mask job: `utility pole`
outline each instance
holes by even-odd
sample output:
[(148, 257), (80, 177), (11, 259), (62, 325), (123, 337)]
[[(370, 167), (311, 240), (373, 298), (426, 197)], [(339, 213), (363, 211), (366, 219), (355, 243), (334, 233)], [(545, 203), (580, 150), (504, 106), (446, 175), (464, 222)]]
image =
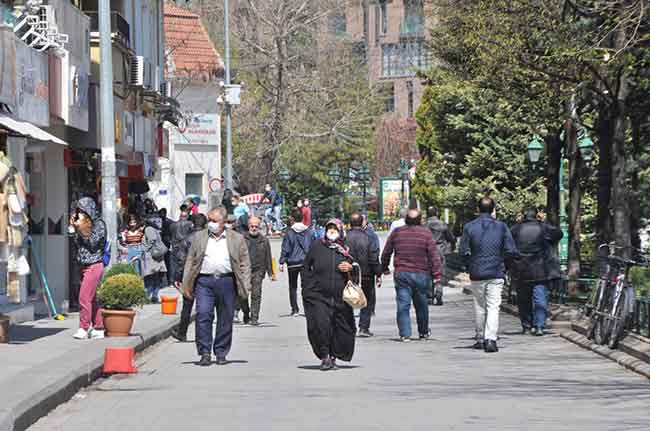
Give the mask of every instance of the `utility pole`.
[(114, 129), (113, 82), (113, 73), (110, 4), (110, 0), (99, 0), (100, 66), (100, 102), (101, 116), (100, 129), (101, 151), (102, 201), (102, 217), (106, 225), (107, 233), (107, 239), (111, 245), (112, 257), (117, 255), (116, 239), (117, 235), (116, 192), (116, 177)]
[[(225, 177), (225, 188), (233, 189), (232, 145), (232, 129), (231, 106), (228, 100), (225, 101), (226, 127), (226, 144)], [(225, 81), (226, 86), (230, 86), (231, 82), (230, 67), (230, 48), (229, 25), (229, 0), (224, 0), (224, 32), (225, 54)]]

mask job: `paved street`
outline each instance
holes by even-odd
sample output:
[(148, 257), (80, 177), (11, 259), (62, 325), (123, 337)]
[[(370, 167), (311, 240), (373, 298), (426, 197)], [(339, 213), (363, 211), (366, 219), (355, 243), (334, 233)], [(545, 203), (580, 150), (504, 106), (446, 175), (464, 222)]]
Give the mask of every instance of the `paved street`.
[[(377, 316), (373, 323), (374, 339), (358, 339), (353, 363), (336, 371), (321, 372), (308, 344), (304, 318), (286, 317), (289, 308), (285, 273), (279, 282), (267, 284), (264, 291), (261, 327), (237, 326), (230, 366), (202, 368), (193, 363), (198, 360), (193, 343), (162, 342), (139, 358), (139, 374), (131, 376), (118, 376), (100, 380), (35, 424), (29, 429), (46, 431), (105, 430), (241, 430), (259, 428), (267, 430), (399, 430), (422, 429), (463, 430), (645, 430), (650, 429), (650, 383), (644, 378), (563, 340), (555, 333), (541, 339), (519, 335), (514, 317), (502, 316), (501, 352), (490, 355), (471, 349), (473, 330), (471, 301), (457, 289), (448, 289), (446, 306), (430, 308), (433, 340), (402, 344), (397, 340), (393, 283), (385, 283), (378, 295)], [(272, 245), (277, 254), (279, 241)]]

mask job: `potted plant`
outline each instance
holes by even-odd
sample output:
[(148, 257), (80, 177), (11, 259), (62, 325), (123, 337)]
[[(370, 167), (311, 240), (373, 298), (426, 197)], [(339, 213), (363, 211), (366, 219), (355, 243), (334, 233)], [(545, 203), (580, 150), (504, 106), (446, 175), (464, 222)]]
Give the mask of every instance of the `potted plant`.
[(123, 262), (112, 264), (105, 272), (103, 276), (104, 281), (113, 276), (119, 274), (128, 274), (139, 275), (136, 268), (132, 264)]
[(97, 292), (97, 300), (102, 306), (101, 311), (107, 336), (128, 336), (132, 327), (136, 312), (133, 308), (142, 306), (148, 302), (143, 280), (138, 275), (121, 273), (111, 276), (104, 280)]

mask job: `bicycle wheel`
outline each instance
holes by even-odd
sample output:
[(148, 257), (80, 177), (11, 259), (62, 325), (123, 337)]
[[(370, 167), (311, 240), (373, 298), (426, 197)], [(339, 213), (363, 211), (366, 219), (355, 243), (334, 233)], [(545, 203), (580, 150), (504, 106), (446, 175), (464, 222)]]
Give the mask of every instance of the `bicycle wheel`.
[(601, 280), (595, 293), (592, 298), (591, 309), (589, 314), (591, 322), (587, 337), (595, 342), (596, 344), (601, 345), (605, 344), (605, 341), (603, 327), (603, 316), (599, 313), (603, 311), (606, 300), (606, 294), (608, 285), (607, 281), (601, 279)]
[(624, 289), (621, 293), (612, 317), (608, 319), (611, 321), (610, 326), (610, 331), (608, 341), (608, 345), (611, 349), (615, 349), (618, 345), (618, 343), (622, 337), (627, 326), (629, 315), (629, 307), (627, 299), (627, 294)]

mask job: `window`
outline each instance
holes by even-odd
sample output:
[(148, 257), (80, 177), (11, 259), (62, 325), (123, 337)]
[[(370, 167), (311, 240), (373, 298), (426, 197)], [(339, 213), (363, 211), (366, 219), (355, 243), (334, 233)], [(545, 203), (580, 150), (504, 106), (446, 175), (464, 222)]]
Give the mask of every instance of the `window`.
[(380, 38), (380, 32), (381, 14), (380, 9), (378, 5), (376, 5), (375, 9), (374, 26), (375, 38), (375, 42), (378, 43)]
[(344, 12), (338, 11), (334, 11), (329, 14), (328, 19), (328, 25), (330, 34), (338, 36), (345, 35), (347, 30), (346, 16)]
[(406, 84), (407, 88), (408, 100), (408, 117), (413, 117), (414, 115), (414, 91), (413, 82), (409, 80)]
[(203, 174), (189, 173), (185, 175), (185, 194), (187, 195), (194, 194), (199, 196), (203, 196)]
[(387, 5), (387, 1), (385, 0), (380, 0), (379, 7), (380, 5), (381, 11), (381, 33), (385, 35), (388, 31), (388, 20)]
[(430, 57), (425, 45), (421, 42), (407, 42), (409, 43), (391, 44), (386, 44), (382, 45), (382, 77), (407, 76), (415, 76), (416, 71), (422, 69), (427, 69), (430, 65)]
[(385, 98), (385, 112), (395, 112), (395, 94), (394, 83), (390, 82), (385, 84), (382, 90), (383, 97)]
[(404, 20), (400, 31), (403, 36), (415, 35), (423, 33), (425, 25), (424, 20), (424, 8), (422, 0), (404, 0)]

